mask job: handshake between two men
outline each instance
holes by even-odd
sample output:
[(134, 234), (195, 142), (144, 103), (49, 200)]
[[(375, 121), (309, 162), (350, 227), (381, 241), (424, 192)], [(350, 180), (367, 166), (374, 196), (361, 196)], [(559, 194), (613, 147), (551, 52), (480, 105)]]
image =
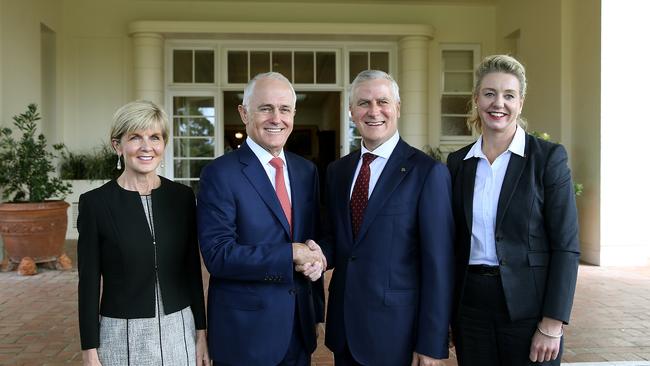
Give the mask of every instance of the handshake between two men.
[(296, 271), (301, 273), (307, 277), (312, 281), (315, 281), (319, 279), (327, 268), (327, 261), (319, 245), (313, 240), (309, 239), (304, 243), (292, 243), (293, 261)]

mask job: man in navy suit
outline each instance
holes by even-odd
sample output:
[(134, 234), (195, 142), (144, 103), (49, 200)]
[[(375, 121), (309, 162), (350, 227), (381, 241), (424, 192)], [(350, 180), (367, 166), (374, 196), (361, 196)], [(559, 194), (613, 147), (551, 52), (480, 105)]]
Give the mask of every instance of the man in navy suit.
[(454, 230), (451, 206), (450, 178), (447, 168), (401, 140), (396, 126), (400, 113), (399, 89), (392, 77), (381, 71), (368, 70), (360, 73), (351, 85), (349, 109), (353, 120), (362, 138), (362, 148), (329, 165), (327, 177), (327, 199), (331, 234), (321, 243), (329, 264), (334, 270), (330, 286), (325, 343), (334, 353), (336, 365), (370, 365), (374, 366), (417, 365), (442, 365), (441, 359), (448, 358), (448, 333), (453, 287), (453, 236)]
[[(210, 274), (208, 303), (209, 350), (215, 365), (286, 365), (307, 366), (316, 347), (315, 325), (323, 320), (322, 286), (311, 286), (321, 275), (324, 263), (321, 250), (311, 239), (316, 238), (319, 218), (317, 169), (311, 162), (282, 149), (293, 128), (296, 98), (294, 88), (285, 77), (277, 73), (259, 74), (247, 84), (239, 111), (248, 136), (246, 142), (237, 150), (216, 159), (202, 170), (197, 206), (199, 238), (204, 263)], [(295, 272), (294, 265), (299, 265), (304, 273)]]

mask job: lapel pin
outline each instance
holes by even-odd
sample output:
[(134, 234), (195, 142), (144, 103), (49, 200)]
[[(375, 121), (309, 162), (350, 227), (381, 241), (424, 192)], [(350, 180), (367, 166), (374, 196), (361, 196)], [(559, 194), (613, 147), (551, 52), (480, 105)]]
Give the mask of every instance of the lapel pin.
[(406, 172), (406, 168), (402, 167), (401, 170), (401, 172)]

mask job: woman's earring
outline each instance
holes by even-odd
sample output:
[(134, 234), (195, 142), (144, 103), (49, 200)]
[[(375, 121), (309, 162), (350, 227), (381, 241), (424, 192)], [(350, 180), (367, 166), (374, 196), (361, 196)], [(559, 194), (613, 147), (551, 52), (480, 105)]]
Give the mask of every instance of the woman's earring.
[(117, 158), (117, 162), (116, 166), (117, 170), (121, 170), (121, 164), (120, 155), (118, 154)]
[(161, 160), (160, 168), (165, 168), (164, 160)]

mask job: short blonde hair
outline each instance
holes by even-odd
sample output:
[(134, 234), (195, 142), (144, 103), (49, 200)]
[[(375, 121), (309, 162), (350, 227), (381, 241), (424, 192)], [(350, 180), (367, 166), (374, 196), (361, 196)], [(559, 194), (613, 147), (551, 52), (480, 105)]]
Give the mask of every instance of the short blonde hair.
[[(477, 68), (475, 72), (476, 81), (474, 87), (471, 101), (470, 114), (467, 120), (467, 125), (470, 130), (473, 128), (480, 132), (482, 123), (476, 106), (475, 99), (478, 95), (483, 78), (488, 74), (493, 73), (505, 73), (513, 75), (518, 79), (520, 86), (520, 97), (522, 100), (526, 97), (527, 84), (524, 66), (513, 57), (506, 55), (492, 55), (484, 58)], [(519, 115), (517, 122), (520, 126), (525, 129), (527, 125), (526, 121)]]
[(126, 104), (118, 109), (113, 116), (113, 124), (110, 133), (110, 141), (116, 140), (119, 141), (123, 135), (136, 131), (150, 129), (160, 128), (165, 145), (168, 143), (168, 118), (164, 110), (152, 102), (145, 100), (138, 100)]

